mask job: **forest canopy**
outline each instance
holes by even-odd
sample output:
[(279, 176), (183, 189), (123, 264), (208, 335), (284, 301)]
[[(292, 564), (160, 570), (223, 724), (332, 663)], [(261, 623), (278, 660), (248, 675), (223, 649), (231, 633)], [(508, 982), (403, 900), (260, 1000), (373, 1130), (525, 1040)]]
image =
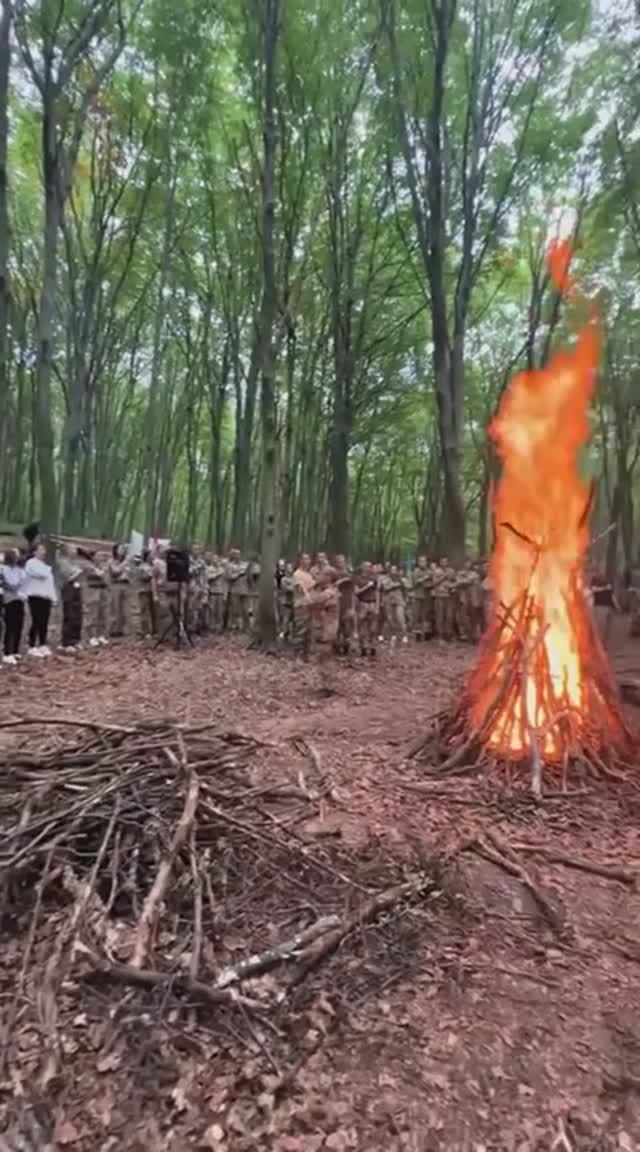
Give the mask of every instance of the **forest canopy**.
[(549, 283), (543, 253), (554, 236), (573, 238), (582, 282), (598, 296), (606, 326), (588, 467), (596, 483), (594, 515), (598, 531), (617, 524), (607, 541), (629, 566), (636, 558), (640, 485), (640, 379), (636, 352), (640, 330), (639, 22), (633, 3), (577, 0), (246, 0), (57, 0), (4, 0), (0, 26), (0, 517), (18, 524), (38, 515), (47, 529), (112, 537), (139, 530), (253, 551), (260, 548), (267, 522), (283, 555), (322, 545), (347, 554), (485, 553), (489, 543), (489, 501), (497, 465), (486, 430), (513, 371), (542, 365), (558, 341), (570, 339), (573, 318)]

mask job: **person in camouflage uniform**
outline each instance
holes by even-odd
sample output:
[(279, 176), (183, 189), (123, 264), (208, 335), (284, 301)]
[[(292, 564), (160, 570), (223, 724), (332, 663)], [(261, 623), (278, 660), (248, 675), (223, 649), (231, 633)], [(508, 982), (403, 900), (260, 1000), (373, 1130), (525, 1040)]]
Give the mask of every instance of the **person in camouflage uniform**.
[(473, 641), (475, 637), (475, 621), (473, 605), (474, 594), (472, 589), (480, 583), (472, 561), (467, 561), (462, 569), (456, 573), (455, 618), (455, 624), (458, 637), (461, 641)]
[(324, 569), (329, 567), (329, 561), (326, 552), (322, 551), (316, 553), (316, 559), (309, 569), (314, 581), (317, 581), (321, 573)]
[(488, 563), (484, 561), (481, 567), (482, 614), (482, 632), (488, 629), (492, 619), (494, 607), (494, 587)]
[(294, 631), (294, 571), (291, 563), (282, 562), (283, 568), (278, 588), (278, 617), (280, 638), (288, 642), (293, 641)]
[(251, 630), (255, 629), (257, 625), (259, 589), (261, 570), (260, 562), (255, 557), (248, 565), (247, 579), (248, 597), (248, 614)]
[(130, 572), (126, 546), (119, 544), (115, 544), (112, 551), (112, 555), (108, 565), (108, 571), (110, 594), (110, 635), (116, 637), (123, 637), (128, 630), (130, 583)]
[(426, 556), (422, 555), (418, 557), (417, 564), (412, 573), (411, 583), (412, 624), (414, 635), (417, 640), (424, 640), (432, 633), (432, 575), (429, 568)]
[(155, 609), (155, 624), (159, 636), (163, 636), (169, 627), (173, 618), (172, 611), (176, 607), (175, 586), (169, 584), (167, 580), (167, 565), (166, 560), (167, 548), (158, 546), (152, 554), (152, 565), (156, 598)]
[(405, 592), (402, 574), (398, 566), (392, 563), (389, 571), (382, 576), (381, 587), (385, 605), (385, 614), (392, 645), (400, 639), (403, 643), (407, 643), (407, 631), (405, 597)]
[(336, 583), (336, 572), (329, 566), (325, 566), (319, 572), (310, 595), (310, 613), (313, 649), (317, 656), (320, 678), (321, 689), (324, 694), (331, 695), (335, 691), (333, 657), (338, 637), (340, 596)]
[(227, 626), (232, 630), (248, 631), (249, 625), (249, 610), (248, 563), (242, 560), (239, 549), (231, 549), (225, 568), (225, 579), (227, 587)]
[(440, 561), (440, 566), (434, 566), (433, 583), (433, 588), (435, 619), (435, 631), (438, 638), (445, 641), (451, 640), (453, 636), (455, 611), (454, 593), (456, 577), (455, 570), (451, 567), (446, 557)]
[(155, 612), (156, 602), (154, 567), (150, 551), (145, 549), (134, 570), (135, 584), (138, 598), (139, 618), (139, 631), (142, 638), (149, 638), (155, 634), (156, 630)]
[(206, 573), (208, 587), (209, 625), (213, 632), (217, 634), (221, 633), (224, 627), (225, 595), (224, 564), (218, 555), (214, 554), (207, 559)]
[(108, 554), (99, 552), (91, 559), (87, 559), (84, 566), (84, 572), (86, 588), (85, 599), (87, 630), (89, 637), (89, 646), (94, 647), (108, 644), (107, 636), (108, 626), (107, 622), (108, 614), (108, 583), (107, 574)]
[(339, 611), (338, 632), (336, 646), (338, 652), (344, 655), (350, 655), (352, 644), (357, 641), (357, 632), (353, 575), (343, 554), (338, 554), (335, 558), (335, 583), (338, 590), (339, 600)]
[(187, 617), (189, 630), (197, 634), (204, 634), (208, 627), (208, 591), (207, 568), (203, 550), (200, 545), (194, 545), (191, 550), (190, 577), (188, 589), (188, 604)]
[(306, 553), (302, 553), (293, 575), (294, 605), (294, 647), (302, 655), (304, 659), (308, 658), (310, 647), (310, 619), (311, 595), (315, 582), (310, 570), (310, 556)]
[(480, 566), (477, 562), (471, 566), (471, 573), (468, 592), (470, 619), (470, 638), (473, 643), (477, 643), (482, 637), (484, 630), (484, 616), (483, 603), (482, 580)]
[(82, 635), (83, 608), (82, 591), (80, 579), (83, 574), (83, 568), (71, 547), (63, 542), (59, 547), (56, 563), (56, 573), (61, 592), (62, 612), (62, 630), (61, 639), (63, 648), (72, 651), (81, 645)]
[(356, 601), (358, 632), (362, 656), (375, 656), (380, 616), (379, 602), (380, 598), (379, 582), (373, 565), (366, 560), (361, 565), (354, 583)]
[(390, 566), (379, 562), (372, 564), (372, 569), (375, 577), (378, 594), (377, 608), (376, 634), (378, 642), (382, 643), (387, 629), (387, 617), (386, 606), (383, 588), (384, 579), (388, 572)]

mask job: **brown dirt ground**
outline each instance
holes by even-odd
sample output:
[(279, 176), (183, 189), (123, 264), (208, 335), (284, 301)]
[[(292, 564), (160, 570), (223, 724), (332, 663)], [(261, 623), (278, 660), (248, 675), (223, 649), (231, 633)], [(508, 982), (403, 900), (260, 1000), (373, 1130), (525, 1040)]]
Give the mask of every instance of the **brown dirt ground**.
[[(446, 907), (406, 940), (413, 956), (372, 995), (355, 999), (339, 1026), (332, 1027), (330, 1004), (318, 1030), (327, 1033), (277, 1108), (267, 1090), (262, 1125), (247, 1120), (252, 1069), (233, 1079), (213, 1036), (206, 1060), (201, 1047), (161, 1076), (147, 1066), (86, 1068), (61, 1094), (57, 1129), (60, 1147), (99, 1152), (134, 1149), (271, 1149), (275, 1152), (401, 1152), (566, 1152), (640, 1149), (640, 897), (636, 888), (555, 864), (537, 862), (536, 875), (568, 920), (568, 935), (558, 940), (519, 881), (470, 853), (451, 866), (454, 881), (446, 894)], [(68, 716), (123, 723), (146, 716), (219, 722), (272, 743), (267, 755), (296, 771), (289, 741), (298, 735), (312, 741), (334, 782), (333, 801), (301, 831), (313, 842), (330, 836), (350, 851), (374, 847), (382, 858), (442, 857), (489, 826), (514, 845), (522, 840), (640, 872), (640, 793), (632, 782), (580, 798), (539, 805), (481, 782), (449, 781), (430, 797), (410, 790), (421, 772), (403, 761), (407, 748), (436, 712), (455, 697), (471, 659), (470, 649), (435, 644), (382, 653), (375, 664), (340, 665), (334, 698), (320, 697), (316, 668), (248, 651), (241, 641), (205, 642), (191, 652), (156, 651), (127, 645), (0, 671), (1, 718)], [(617, 637), (616, 663), (640, 676), (640, 648)], [(9, 949), (4, 960), (20, 963)]]

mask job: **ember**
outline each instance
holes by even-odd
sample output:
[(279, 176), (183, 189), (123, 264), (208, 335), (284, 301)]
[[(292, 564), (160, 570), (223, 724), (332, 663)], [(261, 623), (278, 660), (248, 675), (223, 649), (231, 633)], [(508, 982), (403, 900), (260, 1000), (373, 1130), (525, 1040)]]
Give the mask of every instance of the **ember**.
[[(629, 739), (611, 670), (586, 598), (583, 574), (589, 536), (590, 487), (580, 474), (579, 453), (589, 438), (588, 408), (594, 391), (599, 352), (599, 330), (594, 309), (571, 350), (559, 351), (544, 369), (518, 374), (506, 392), (490, 430), (503, 466), (494, 501), (496, 539), (491, 568), (494, 591), (494, 617), (481, 646), (477, 665), (468, 683), (462, 709), (439, 725), (438, 739), (447, 759), (439, 770), (472, 764), (488, 755), (497, 760), (533, 762), (539, 785), (542, 766), (579, 762), (592, 774), (606, 774), (629, 747)], [(569, 273), (570, 249), (563, 243), (549, 252), (549, 270), (559, 290), (576, 295)]]

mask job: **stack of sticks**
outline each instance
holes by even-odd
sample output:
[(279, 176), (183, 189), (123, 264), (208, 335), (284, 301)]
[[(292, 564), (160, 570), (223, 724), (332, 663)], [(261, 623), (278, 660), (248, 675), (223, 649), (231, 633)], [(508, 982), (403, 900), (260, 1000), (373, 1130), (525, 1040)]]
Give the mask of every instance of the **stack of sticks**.
[[(407, 908), (434, 886), (429, 874), (394, 871), (373, 884), (361, 882), (349, 856), (311, 843), (296, 830), (300, 823), (322, 811), (332, 789), (314, 746), (304, 746), (309, 767), (292, 777), (286, 761), (275, 781), (272, 753), (266, 771), (260, 757), (266, 747), (250, 737), (199, 726), (155, 722), (125, 726), (78, 723), (79, 739), (45, 746), (22, 741), (0, 754), (0, 861), (2, 929), (19, 940), (22, 957), (8, 1009), (0, 1023), (0, 1046), (7, 1056), (17, 1016), (32, 1015), (35, 1000), (44, 1049), (58, 1069), (61, 1058), (58, 1020), (62, 989), (81, 979), (159, 991), (162, 996), (182, 997), (221, 1012), (267, 1015), (276, 1011), (309, 976), (349, 938), (381, 917), (381, 932), (391, 910)], [(260, 979), (278, 968), (281, 982)]]
[[(634, 742), (623, 715), (620, 699), (607, 659), (584, 601), (576, 588), (575, 612), (576, 636), (580, 649), (582, 703), (578, 709), (554, 681), (545, 639), (547, 629), (540, 619), (534, 596), (527, 592), (511, 607), (502, 606), (481, 644), (478, 660), (457, 707), (450, 708), (437, 717), (432, 730), (412, 747), (410, 755), (428, 766), (427, 770), (439, 775), (460, 775), (485, 768), (508, 767), (510, 782), (521, 776), (528, 778), (532, 792), (540, 796), (544, 783), (552, 790), (567, 788), (569, 775), (578, 777), (580, 783), (601, 779), (619, 779), (627, 769)], [(538, 710), (545, 716), (542, 724), (529, 714), (529, 690), (533, 679)]]

